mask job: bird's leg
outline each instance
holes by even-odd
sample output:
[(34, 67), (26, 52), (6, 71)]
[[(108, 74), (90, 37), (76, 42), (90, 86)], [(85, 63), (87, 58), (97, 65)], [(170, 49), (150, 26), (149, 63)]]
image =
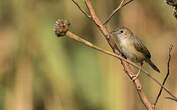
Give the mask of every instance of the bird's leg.
[(134, 82), (136, 80), (141, 72), (142, 67), (143, 63), (144, 62), (141, 62), (139, 71), (138, 72), (132, 79)]

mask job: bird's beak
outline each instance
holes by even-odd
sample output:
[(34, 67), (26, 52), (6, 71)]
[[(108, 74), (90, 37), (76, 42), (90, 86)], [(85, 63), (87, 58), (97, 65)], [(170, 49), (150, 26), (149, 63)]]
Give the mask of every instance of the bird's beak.
[(109, 33), (115, 35), (120, 28), (121, 27), (118, 27), (116, 28), (112, 31)]
[(113, 35), (116, 33), (116, 30), (114, 30), (109, 33)]

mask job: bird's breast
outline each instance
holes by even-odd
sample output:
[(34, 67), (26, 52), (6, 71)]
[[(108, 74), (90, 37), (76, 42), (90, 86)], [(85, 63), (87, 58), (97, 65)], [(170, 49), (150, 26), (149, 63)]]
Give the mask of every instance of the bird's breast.
[(144, 56), (141, 52), (137, 51), (135, 47), (134, 46), (133, 41), (128, 39), (123, 39), (125, 40), (121, 40), (120, 44), (121, 52), (129, 59), (135, 62), (140, 62), (144, 60)]

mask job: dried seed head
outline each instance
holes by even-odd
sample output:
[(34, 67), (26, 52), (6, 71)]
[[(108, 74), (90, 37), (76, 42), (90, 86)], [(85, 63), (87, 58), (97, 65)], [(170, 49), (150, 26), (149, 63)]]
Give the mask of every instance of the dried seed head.
[(59, 37), (60, 36), (64, 36), (69, 29), (70, 24), (68, 20), (64, 20), (58, 19), (60, 20), (57, 20), (55, 25), (54, 28), (55, 34)]
[(166, 0), (166, 3), (171, 6), (177, 6), (177, 0)]

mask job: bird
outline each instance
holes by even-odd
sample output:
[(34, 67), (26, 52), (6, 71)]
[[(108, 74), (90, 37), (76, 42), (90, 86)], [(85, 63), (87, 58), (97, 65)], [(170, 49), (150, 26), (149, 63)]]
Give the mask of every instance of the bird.
[(119, 44), (121, 53), (128, 59), (132, 61), (132, 62), (139, 63), (140, 63), (141, 67), (136, 77), (138, 77), (138, 76), (140, 72), (144, 61), (148, 63), (154, 70), (160, 73), (160, 71), (156, 65), (151, 61), (151, 55), (149, 51), (140, 39), (134, 35), (132, 31), (128, 28), (124, 26), (120, 27), (119, 27), (112, 31), (111, 34), (115, 35), (117, 38), (117, 40)]

